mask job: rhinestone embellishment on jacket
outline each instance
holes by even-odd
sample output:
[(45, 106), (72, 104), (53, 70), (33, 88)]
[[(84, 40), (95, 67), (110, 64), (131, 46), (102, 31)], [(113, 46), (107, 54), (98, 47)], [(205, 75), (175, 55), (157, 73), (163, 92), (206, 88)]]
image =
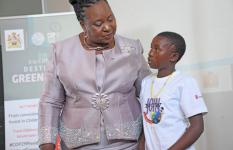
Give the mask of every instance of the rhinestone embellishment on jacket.
[(109, 107), (109, 100), (107, 95), (102, 93), (96, 93), (92, 98), (92, 105), (94, 108), (98, 110), (103, 111)]

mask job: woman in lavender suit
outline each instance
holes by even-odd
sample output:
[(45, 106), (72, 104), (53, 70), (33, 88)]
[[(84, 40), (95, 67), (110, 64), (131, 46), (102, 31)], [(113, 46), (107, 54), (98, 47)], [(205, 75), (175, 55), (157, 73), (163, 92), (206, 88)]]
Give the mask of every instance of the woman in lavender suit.
[(95, 150), (99, 149), (106, 150), (133, 150), (138, 149), (138, 141), (141, 133), (142, 121), (139, 103), (137, 99), (140, 89), (141, 80), (150, 73), (149, 69), (142, 54), (143, 50), (139, 40), (132, 40), (115, 34), (116, 30), (116, 21), (108, 2), (105, 0), (69, 0), (73, 6), (80, 24), (83, 30), (80, 34), (54, 44), (52, 54), (46, 69), (44, 87), (39, 105), (39, 142), (41, 150), (53, 150), (56, 139), (56, 135), (59, 135), (61, 139), (61, 146), (62, 150), (72, 149), (87, 150)]

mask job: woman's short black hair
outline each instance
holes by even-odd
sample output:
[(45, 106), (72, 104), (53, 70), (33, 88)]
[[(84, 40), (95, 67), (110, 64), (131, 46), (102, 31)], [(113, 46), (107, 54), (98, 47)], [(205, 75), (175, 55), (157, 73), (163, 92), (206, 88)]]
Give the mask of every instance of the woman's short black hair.
[(179, 57), (177, 61), (178, 62), (184, 54), (186, 49), (186, 44), (184, 39), (180, 34), (173, 32), (165, 31), (167, 32), (162, 32), (157, 35), (157, 36), (161, 36), (167, 38), (171, 43), (175, 45), (176, 49), (176, 50), (179, 54)]
[[(81, 22), (79, 21), (84, 21), (85, 17), (86, 17), (84, 11), (86, 7), (89, 7), (94, 4), (102, 0), (69, 0), (69, 2), (73, 7), (77, 17), (78, 21)], [(105, 0), (104, 0), (104, 1), (108, 2)]]

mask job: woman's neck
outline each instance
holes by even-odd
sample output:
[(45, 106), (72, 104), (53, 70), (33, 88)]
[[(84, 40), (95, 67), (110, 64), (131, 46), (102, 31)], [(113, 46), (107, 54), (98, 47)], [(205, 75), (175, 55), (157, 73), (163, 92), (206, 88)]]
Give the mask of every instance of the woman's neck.
[(94, 44), (89, 41), (88, 41), (87, 37), (84, 36), (84, 33), (81, 33), (79, 36), (81, 40), (83, 47), (84, 47), (88, 50), (101, 51), (113, 48), (115, 44), (114, 42), (109, 44), (98, 44), (94, 43)]

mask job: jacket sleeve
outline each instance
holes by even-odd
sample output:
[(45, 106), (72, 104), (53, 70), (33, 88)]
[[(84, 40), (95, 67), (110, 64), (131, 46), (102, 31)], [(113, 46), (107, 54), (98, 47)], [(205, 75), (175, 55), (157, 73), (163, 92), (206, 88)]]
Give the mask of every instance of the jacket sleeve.
[(65, 99), (65, 94), (64, 89), (60, 81), (56, 71), (57, 64), (56, 55), (56, 45), (53, 45), (53, 49), (48, 63), (46, 67), (46, 69), (44, 77), (44, 85), (41, 97), (39, 103), (39, 124), (38, 128), (39, 140), (39, 145), (47, 143), (51, 143), (55, 144), (56, 142), (56, 137), (58, 133), (59, 119), (63, 106)]
[(139, 66), (138, 75), (137, 79), (135, 83), (136, 91), (136, 95), (138, 98), (140, 94), (141, 84), (142, 80), (147, 76), (151, 74), (151, 71), (146, 61), (144, 56), (143, 55), (143, 49), (140, 41), (138, 39), (137, 41), (138, 53), (139, 57), (138, 55), (139, 60), (138, 63), (139, 61)]

